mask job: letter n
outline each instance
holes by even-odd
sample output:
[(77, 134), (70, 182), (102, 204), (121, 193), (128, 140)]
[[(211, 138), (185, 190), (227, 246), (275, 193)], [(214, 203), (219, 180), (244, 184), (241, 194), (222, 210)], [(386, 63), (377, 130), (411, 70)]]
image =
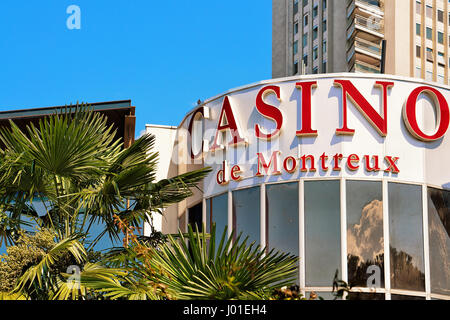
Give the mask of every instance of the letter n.
[(343, 124), (342, 128), (336, 130), (336, 134), (341, 135), (353, 135), (356, 130), (348, 128), (347, 121), (347, 97), (350, 98), (353, 103), (358, 110), (367, 120), (378, 133), (384, 138), (387, 134), (387, 90), (395, 84), (392, 82), (377, 81), (375, 86), (382, 87), (383, 92), (382, 105), (382, 115), (379, 114), (349, 80), (335, 80), (334, 85), (342, 88), (342, 118)]

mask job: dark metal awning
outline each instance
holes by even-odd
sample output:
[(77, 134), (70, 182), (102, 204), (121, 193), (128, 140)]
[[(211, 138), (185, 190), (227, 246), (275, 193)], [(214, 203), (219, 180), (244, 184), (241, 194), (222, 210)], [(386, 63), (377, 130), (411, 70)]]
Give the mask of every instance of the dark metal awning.
[[(126, 148), (134, 142), (135, 130), (135, 107), (131, 105), (131, 100), (119, 100), (121, 101), (116, 101), (92, 103), (87, 103), (94, 111), (98, 111), (106, 116), (108, 125), (113, 125), (117, 131), (116, 138), (121, 138)], [(9, 121), (12, 120), (21, 130), (26, 131), (26, 126), (32, 123), (36, 126), (40, 119), (64, 110), (71, 107), (74, 108), (74, 105), (68, 105), (64, 106), (59, 106), (18, 110), (8, 111), (0, 111), (0, 127), (9, 127), (10, 125)]]

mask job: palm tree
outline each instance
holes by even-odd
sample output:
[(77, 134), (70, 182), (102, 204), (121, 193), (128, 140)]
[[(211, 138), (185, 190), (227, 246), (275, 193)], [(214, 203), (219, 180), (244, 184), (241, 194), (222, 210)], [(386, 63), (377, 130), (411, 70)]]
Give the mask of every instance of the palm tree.
[[(11, 121), (11, 128), (0, 128), (0, 139), (5, 147), (0, 152), (0, 239), (10, 245), (15, 243), (19, 229), (31, 222), (39, 228), (51, 230), (55, 235), (55, 245), (40, 262), (26, 270), (18, 283), (16, 291), (29, 294), (44, 288), (48, 294), (58, 292), (62, 285), (63, 276), (53, 277), (48, 272), (63, 252), (69, 252), (77, 264), (85, 264), (88, 251), (95, 247), (99, 240), (106, 236), (113, 240), (119, 240), (122, 232), (116, 222), (118, 217), (136, 229), (149, 220), (149, 214), (192, 195), (192, 189), (210, 172), (208, 168), (191, 172), (160, 181), (154, 181), (159, 153), (151, 151), (155, 140), (153, 135), (144, 135), (126, 150), (120, 140), (116, 139), (112, 126), (108, 127), (104, 116), (84, 106), (78, 105), (41, 120), (37, 126), (29, 124), (24, 132)], [(89, 238), (93, 224), (100, 224), (104, 227), (94, 239)], [(85, 271), (94, 272), (100, 267), (90, 264), (85, 266)], [(37, 202), (44, 210), (38, 210)]]
[[(220, 243), (216, 248), (216, 235), (215, 226), (212, 227), (211, 234), (195, 231), (189, 226), (187, 234), (169, 235), (167, 241), (156, 248), (146, 245), (138, 240), (134, 245), (111, 253), (107, 258), (107, 264), (117, 272), (111, 277), (105, 277), (82, 272), (80, 276), (80, 283), (85, 288), (90, 288), (98, 292), (103, 292), (107, 297), (117, 299), (197, 299), (212, 299), (216, 300), (227, 299), (268, 299), (274, 296), (275, 289), (294, 284), (297, 277), (297, 257), (272, 250), (267, 253), (254, 243), (247, 244), (248, 238), (242, 240), (242, 234), (232, 241), (233, 235), (227, 239), (227, 229), (223, 230)], [(69, 290), (62, 290), (60, 297), (70, 295)]]

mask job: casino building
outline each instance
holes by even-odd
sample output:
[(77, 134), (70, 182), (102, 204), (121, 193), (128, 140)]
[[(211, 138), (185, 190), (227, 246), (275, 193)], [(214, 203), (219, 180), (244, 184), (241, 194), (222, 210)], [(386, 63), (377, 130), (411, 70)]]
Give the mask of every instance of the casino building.
[(264, 247), (277, 249), (300, 256), (298, 274), (299, 284), (303, 293), (314, 291), (324, 298), (331, 297), (333, 276), (338, 269), (340, 279), (347, 281), (353, 288), (350, 299), (450, 299), (450, 173), (446, 165), (450, 163), (449, 112), (450, 87), (407, 77), (372, 74), (339, 73), (333, 74), (298, 76), (263, 81), (231, 90), (202, 102), (187, 114), (177, 128), (147, 125), (147, 132), (155, 134), (161, 151), (159, 178), (169, 177), (202, 167), (212, 167), (212, 171), (192, 197), (165, 210), (164, 215), (155, 221), (155, 227), (166, 233), (175, 233), (179, 229), (186, 230), (188, 224), (205, 224), (208, 231), (214, 221), (220, 233), (227, 225)]

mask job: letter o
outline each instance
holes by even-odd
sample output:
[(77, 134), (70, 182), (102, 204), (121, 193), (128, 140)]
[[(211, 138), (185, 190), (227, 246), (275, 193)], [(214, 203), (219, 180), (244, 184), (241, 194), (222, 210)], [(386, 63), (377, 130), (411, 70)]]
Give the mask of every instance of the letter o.
[[(438, 140), (444, 136), (448, 129), (450, 122), (450, 113), (448, 104), (444, 96), (437, 90), (428, 86), (422, 86), (415, 89), (410, 95), (403, 110), (403, 119), (408, 130), (415, 138), (426, 142), (430, 142)], [(418, 126), (416, 115), (416, 107), (418, 96), (424, 92), (430, 94), (438, 108), (437, 109), (437, 115), (439, 126), (435, 134), (433, 135), (427, 135)]]

